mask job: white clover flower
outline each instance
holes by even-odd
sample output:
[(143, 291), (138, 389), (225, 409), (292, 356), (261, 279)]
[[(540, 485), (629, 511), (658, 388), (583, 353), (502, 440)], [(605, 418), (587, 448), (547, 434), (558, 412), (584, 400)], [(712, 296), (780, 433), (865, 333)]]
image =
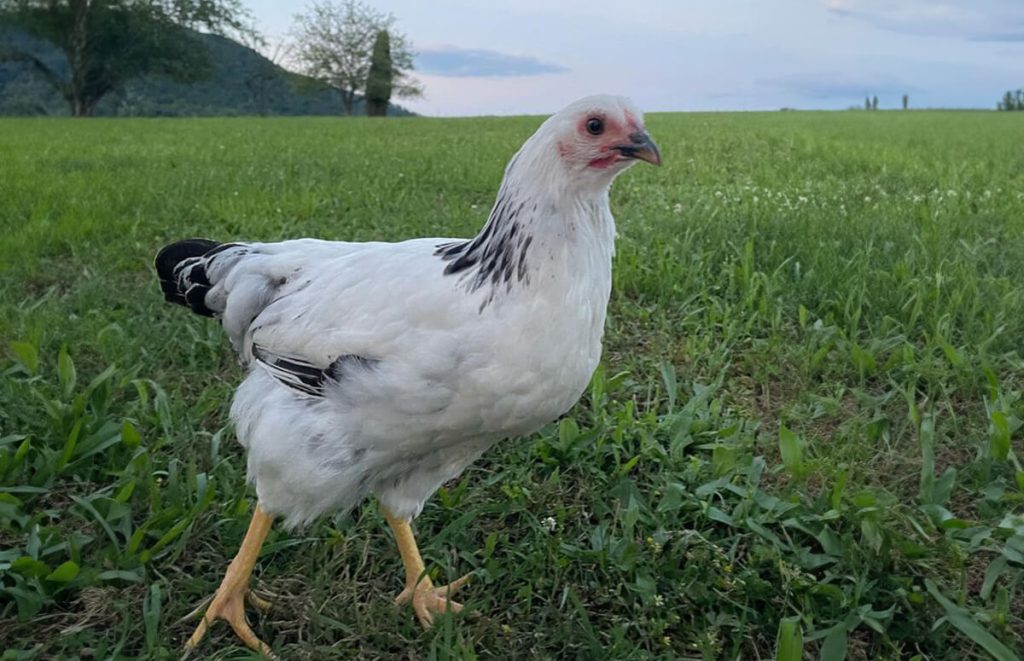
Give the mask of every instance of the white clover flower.
[(557, 528), (557, 521), (552, 517), (550, 516), (542, 520), (542, 525), (547, 529), (549, 533), (553, 533)]

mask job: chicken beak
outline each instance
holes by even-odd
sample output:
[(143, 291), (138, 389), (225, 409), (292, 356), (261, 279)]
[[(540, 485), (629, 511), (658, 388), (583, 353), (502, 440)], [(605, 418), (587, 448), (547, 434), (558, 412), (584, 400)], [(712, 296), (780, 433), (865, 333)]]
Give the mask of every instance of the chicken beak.
[(654, 143), (649, 134), (644, 131), (637, 131), (629, 135), (629, 143), (625, 144), (617, 145), (613, 148), (618, 151), (626, 158), (642, 160), (656, 166), (661, 166), (661, 160), (660, 151), (655, 143)]

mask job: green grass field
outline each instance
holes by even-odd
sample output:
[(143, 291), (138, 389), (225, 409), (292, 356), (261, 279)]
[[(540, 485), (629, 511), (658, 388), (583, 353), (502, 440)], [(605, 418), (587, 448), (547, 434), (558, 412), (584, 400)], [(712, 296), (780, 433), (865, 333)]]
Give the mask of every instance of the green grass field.
[[(271, 533), (255, 575), (255, 587), (275, 602), (267, 615), (253, 614), (255, 631), (286, 658), (453, 658), (936, 659), (1015, 659), (1024, 654), (1024, 186), (1024, 121), (1012, 113), (860, 113), (654, 114), (647, 123), (664, 154), (664, 168), (638, 167), (617, 182), (611, 195), (620, 233), (604, 362), (579, 406), (535, 438), (505, 441), (432, 500), (416, 523), (425, 559), (441, 578), (476, 572), (464, 595), (469, 617), (446, 618), (424, 634), (409, 611), (391, 603), (403, 584), (400, 562), (380, 511), (371, 503), (298, 534)], [(0, 120), (0, 647), (4, 658), (175, 658), (194, 623), (178, 621), (215, 589), (244, 532), (252, 506), (241, 453), (225, 420), (241, 372), (217, 325), (162, 302), (150, 264), (159, 246), (180, 237), (273, 240), (305, 236), (355, 240), (472, 234), (484, 221), (507, 160), (541, 119), (373, 120), (300, 119)], [(227, 626), (219, 623), (201, 649), (206, 658), (249, 658)]]

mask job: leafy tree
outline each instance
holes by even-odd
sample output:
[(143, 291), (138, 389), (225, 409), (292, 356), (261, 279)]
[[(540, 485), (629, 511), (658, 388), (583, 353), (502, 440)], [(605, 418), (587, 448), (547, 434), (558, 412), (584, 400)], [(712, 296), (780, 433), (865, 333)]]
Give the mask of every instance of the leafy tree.
[(872, 110), (871, 109), (871, 102), (870, 98), (866, 96), (865, 99), (864, 109), (868, 111)]
[(370, 69), (367, 78), (365, 95), (367, 114), (371, 116), (385, 116), (392, 92), (393, 70), (392, 66), (389, 33), (385, 30), (381, 30), (377, 35), (374, 45)]
[(359, 0), (325, 1), (312, 3), (306, 14), (296, 15), (296, 26), (293, 32), (296, 43), (296, 57), (304, 73), (318, 79), (340, 91), (345, 113), (351, 115), (357, 94), (365, 89), (371, 65), (373, 46), (379, 33), (385, 31), (389, 33), (392, 80), (392, 92), (394, 96), (410, 98), (423, 95), (422, 88), (410, 76), (413, 66), (414, 53), (406, 36), (394, 30), (395, 16), (380, 12)]
[(9, 44), (0, 50), (0, 60), (27, 62), (48, 85), (58, 91), (68, 104), (74, 116), (91, 116), (100, 100), (110, 92), (121, 89), (130, 80), (149, 74), (162, 74), (179, 81), (198, 80), (211, 74), (212, 66), (202, 46), (187, 28), (201, 28), (213, 31), (230, 31), (255, 37), (255, 33), (244, 22), (248, 16), (237, 0), (0, 0), (0, 28), (18, 29), (37, 39), (52, 43), (64, 55), (63, 62), (46, 62), (28, 49)]
[(871, 106), (871, 110), (876, 111), (877, 111), (878, 107), (878, 99), (877, 95), (872, 98)]
[(903, 94), (902, 99), (902, 104), (903, 110), (908, 110), (909, 106), (909, 97), (907, 94)]

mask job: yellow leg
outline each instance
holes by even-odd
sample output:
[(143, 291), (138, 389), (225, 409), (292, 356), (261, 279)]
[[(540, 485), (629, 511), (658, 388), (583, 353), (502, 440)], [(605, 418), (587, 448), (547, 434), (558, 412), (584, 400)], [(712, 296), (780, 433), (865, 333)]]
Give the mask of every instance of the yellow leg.
[(272, 523), (272, 517), (257, 505), (247, 532), (239, 550), (227, 569), (225, 576), (196, 629), (185, 645), (185, 656), (190, 655), (205, 635), (210, 624), (217, 619), (225, 619), (242, 641), (250, 648), (260, 652), (270, 658), (276, 658), (270, 647), (258, 639), (247, 622), (244, 605), (246, 601), (258, 609), (265, 610), (270, 604), (251, 593), (248, 587), (251, 573)]
[(405, 568), (406, 578), (405, 588), (396, 599), (396, 603), (403, 604), (411, 602), (421, 625), (428, 630), (433, 623), (435, 613), (462, 611), (462, 605), (450, 599), (450, 596), (467, 583), (470, 578), (468, 574), (447, 585), (435, 587), (426, 572), (410, 523), (391, 514), (386, 508), (381, 507), (387, 521), (393, 532)]

